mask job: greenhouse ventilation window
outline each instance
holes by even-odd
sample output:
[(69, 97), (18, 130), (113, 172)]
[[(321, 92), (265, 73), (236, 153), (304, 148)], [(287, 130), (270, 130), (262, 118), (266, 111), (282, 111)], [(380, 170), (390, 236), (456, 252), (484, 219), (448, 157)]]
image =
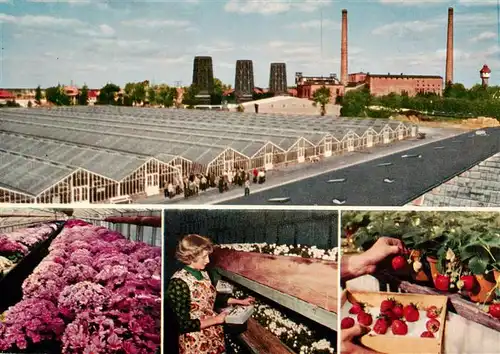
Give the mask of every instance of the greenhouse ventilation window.
[(446, 147), (442, 146), (438, 146), (433, 148), (436, 150), (444, 149)]
[(342, 205), (346, 203), (346, 200), (344, 199), (333, 199), (333, 201), (332, 202), (337, 205)]
[(394, 182), (395, 180), (394, 179), (386, 178), (383, 180), (385, 183), (389, 183), (390, 184)]
[(289, 197), (279, 197), (275, 198), (272, 198), (268, 199), (268, 202), (282, 203), (286, 203), (286, 202), (290, 201), (291, 198)]
[(385, 166), (390, 166), (394, 164), (389, 162), (387, 163), (381, 163), (376, 166), (382, 167)]
[(344, 178), (341, 178), (337, 179), (331, 179), (326, 182), (328, 183), (342, 183), (346, 181), (346, 179)]
[(406, 154), (401, 156), (403, 158), (422, 158), (422, 155), (420, 154)]

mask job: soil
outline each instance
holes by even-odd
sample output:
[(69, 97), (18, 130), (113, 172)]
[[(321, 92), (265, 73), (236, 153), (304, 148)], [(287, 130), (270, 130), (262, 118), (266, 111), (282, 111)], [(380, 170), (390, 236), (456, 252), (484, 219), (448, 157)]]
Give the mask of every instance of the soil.
[(486, 117), (482, 117), (459, 120), (441, 121), (432, 120), (432, 118), (413, 112), (410, 114), (404, 115), (400, 114), (390, 117), (390, 119), (404, 121), (408, 121), (416, 124), (420, 126), (423, 126), (439, 128), (454, 128), (466, 130), (473, 130), (491, 127), (496, 127), (500, 126), (500, 122), (496, 118)]

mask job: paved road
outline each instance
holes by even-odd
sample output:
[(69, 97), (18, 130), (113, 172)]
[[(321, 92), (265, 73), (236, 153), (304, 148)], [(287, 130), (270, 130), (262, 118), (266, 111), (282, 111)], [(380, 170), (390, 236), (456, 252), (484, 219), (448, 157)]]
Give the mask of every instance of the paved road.
[[(488, 128), (486, 136), (477, 135), (473, 132), (468, 132), (457, 136), (390, 155), (364, 163), (341, 169), (255, 193), (249, 196), (221, 202), (222, 205), (312, 205), (335, 206), (334, 199), (344, 202), (344, 206), (402, 206), (428, 191), (459, 174), (500, 151), (500, 128)], [(291, 198), (286, 202), (270, 202), (269, 198)], [(343, 183), (326, 183), (333, 179), (346, 179)], [(402, 155), (421, 155), (421, 157), (411, 157), (403, 158)], [(389, 166), (377, 166), (382, 163), (393, 163)], [(387, 178), (394, 181), (392, 183), (383, 182)]]

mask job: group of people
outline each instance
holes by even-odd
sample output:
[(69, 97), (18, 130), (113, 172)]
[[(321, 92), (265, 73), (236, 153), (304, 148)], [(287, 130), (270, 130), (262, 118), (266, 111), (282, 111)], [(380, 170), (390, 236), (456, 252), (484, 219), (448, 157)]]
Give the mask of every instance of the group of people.
[(216, 187), (216, 178), (214, 174), (208, 173), (207, 175), (199, 173), (201, 174), (192, 174), (188, 177), (185, 177), (181, 184), (178, 178), (175, 178), (167, 184), (167, 187), (164, 191), (164, 196), (171, 199), (180, 194), (184, 193), (184, 197), (187, 198), (191, 196), (198, 195), (199, 191), (204, 191), (211, 187)]
[(180, 194), (184, 193), (184, 197), (187, 198), (198, 195), (200, 190), (205, 191), (210, 188), (218, 188), (219, 192), (222, 193), (229, 191), (231, 186), (235, 186), (244, 187), (244, 195), (246, 196), (250, 194), (251, 180), (253, 176), (253, 183), (263, 184), (266, 179), (266, 173), (265, 169), (260, 169), (254, 168), (251, 173), (251, 174), (242, 168), (222, 172), (224, 173), (220, 176), (216, 176), (212, 173), (204, 174), (192, 174), (188, 177), (184, 178), (183, 183), (180, 183), (178, 178), (175, 178), (167, 184), (167, 186), (164, 191), (164, 197), (171, 199)]

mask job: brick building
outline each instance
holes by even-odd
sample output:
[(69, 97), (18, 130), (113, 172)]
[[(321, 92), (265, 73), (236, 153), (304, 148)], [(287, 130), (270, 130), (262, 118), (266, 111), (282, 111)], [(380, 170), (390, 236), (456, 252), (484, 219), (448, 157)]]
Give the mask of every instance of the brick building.
[(330, 89), (331, 97), (331, 101), (333, 104), (338, 96), (343, 96), (345, 87), (341, 83), (334, 74), (329, 74), (331, 75), (327, 77), (319, 76), (309, 76), (307, 77), (302, 75), (299, 71), (296, 75), (295, 82), (297, 86), (297, 98), (303, 98), (312, 99), (315, 91), (320, 88), (324, 86)]
[(368, 74), (363, 72), (359, 72), (355, 73), (352, 73), (348, 75), (348, 85), (351, 86), (356, 86), (360, 84), (362, 84), (366, 82), (366, 78)]
[(443, 79), (441, 76), (421, 75), (390, 75), (377, 75), (367, 74), (366, 79), (366, 83), (372, 95), (377, 96), (387, 95), (391, 93), (402, 94), (406, 92), (411, 98), (419, 93), (433, 93), (441, 96), (443, 92)]

